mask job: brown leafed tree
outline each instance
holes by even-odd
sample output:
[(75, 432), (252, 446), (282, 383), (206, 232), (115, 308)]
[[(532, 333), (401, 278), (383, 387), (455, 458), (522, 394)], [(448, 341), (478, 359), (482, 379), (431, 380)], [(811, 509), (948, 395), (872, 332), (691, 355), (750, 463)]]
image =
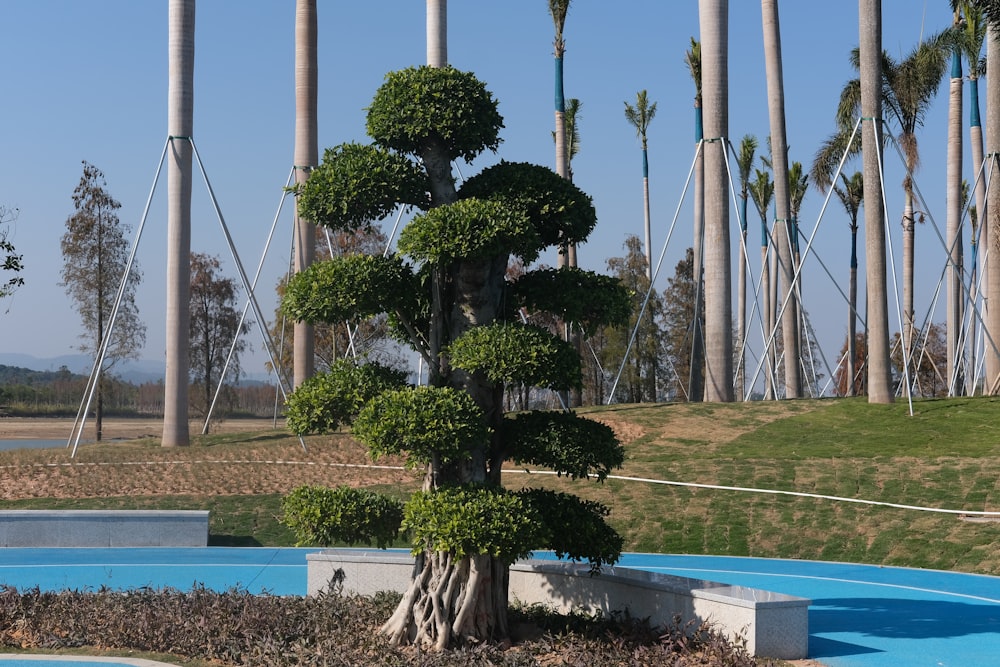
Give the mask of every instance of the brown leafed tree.
[(246, 341), (242, 336), (249, 331), (249, 323), (241, 320), (241, 313), (237, 307), (238, 291), (235, 280), (222, 276), (220, 259), (206, 254), (191, 253), (190, 304), (190, 365), (191, 381), (198, 390), (191, 394), (192, 410), (205, 417), (211, 408), (216, 390), (225, 376), (238, 380), (241, 372), (240, 355), (246, 351)]
[(60, 285), (65, 287), (80, 317), (83, 328), (79, 350), (98, 358), (104, 345), (103, 361), (97, 369), (94, 409), (95, 415), (96, 439), (100, 441), (102, 434), (104, 376), (121, 360), (137, 357), (145, 342), (145, 326), (139, 318), (135, 297), (136, 288), (141, 281), (141, 274), (134, 261), (129, 268), (130, 246), (127, 236), (130, 229), (120, 221), (117, 213), (121, 204), (109, 194), (103, 171), (84, 161), (82, 177), (73, 193), (74, 213), (66, 219), (66, 230), (61, 239), (63, 262)]

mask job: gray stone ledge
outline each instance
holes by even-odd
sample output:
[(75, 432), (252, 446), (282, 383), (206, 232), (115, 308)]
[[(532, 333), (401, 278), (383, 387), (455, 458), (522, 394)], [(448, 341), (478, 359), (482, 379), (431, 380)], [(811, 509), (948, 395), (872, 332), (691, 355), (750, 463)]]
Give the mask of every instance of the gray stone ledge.
[(209, 530), (209, 512), (200, 510), (0, 510), (0, 547), (192, 547), (207, 546)]
[[(758, 589), (618, 567), (605, 568), (599, 576), (590, 576), (589, 565), (554, 561), (529, 560), (516, 563), (510, 569), (509, 594), (511, 600), (527, 604), (541, 604), (560, 612), (580, 611), (609, 613), (627, 611), (634, 617), (647, 618), (653, 625), (667, 625), (679, 614), (683, 622), (709, 623), (732, 640), (744, 640), (751, 655), (789, 660), (806, 658), (808, 653), (808, 608), (811, 600)], [(414, 559), (407, 554), (395, 552), (348, 550), (328, 550), (307, 555), (308, 594), (314, 595), (326, 590), (332, 580), (340, 577), (345, 594), (371, 595), (380, 591), (404, 591), (413, 575)]]

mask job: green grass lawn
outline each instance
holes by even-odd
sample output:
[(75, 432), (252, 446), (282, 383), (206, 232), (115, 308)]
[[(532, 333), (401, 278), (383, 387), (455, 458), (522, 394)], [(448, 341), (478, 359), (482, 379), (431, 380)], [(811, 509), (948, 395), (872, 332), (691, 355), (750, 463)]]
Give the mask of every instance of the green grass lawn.
[[(613, 424), (626, 442), (626, 463), (616, 474), (662, 480), (789, 491), (963, 511), (1000, 511), (1000, 398), (926, 400), (913, 403), (913, 416), (905, 399), (888, 406), (870, 405), (862, 398), (719, 404), (626, 405), (583, 409), (581, 413)], [(513, 473), (504, 476), (508, 487), (541, 486), (575, 493), (610, 505), (612, 524), (623, 534), (627, 551), (813, 559), (934, 568), (1000, 575), (1000, 523), (965, 520), (958, 516), (810, 498), (669, 486), (613, 479), (603, 484)], [(209, 509), (212, 545), (293, 546), (295, 537), (279, 523), (281, 495), (215, 495), (207, 493), (179, 496), (110, 497), (75, 500), (35, 499), (2, 502), (0, 507), (149, 508)], [(239, 456), (240, 437), (215, 438), (206, 442), (217, 458), (227, 452)], [(275, 447), (288, 445), (289, 440), (271, 436)], [(398, 495), (406, 492), (406, 486), (385, 487)]]

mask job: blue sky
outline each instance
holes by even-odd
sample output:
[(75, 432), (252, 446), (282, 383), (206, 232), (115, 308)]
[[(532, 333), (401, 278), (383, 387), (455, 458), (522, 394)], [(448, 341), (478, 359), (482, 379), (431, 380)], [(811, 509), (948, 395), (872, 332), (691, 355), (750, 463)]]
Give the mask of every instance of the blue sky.
[[(111, 194), (123, 203), (119, 217), (135, 230), (140, 223), (166, 138), (167, 52), (167, 2), (124, 0), (38, 0), (30, 3), (0, 2), (3, 109), (0, 127), (0, 204), (21, 211), (10, 238), (24, 257), (26, 286), (0, 306), (0, 351), (47, 357), (74, 352), (81, 330), (78, 317), (59, 283), (61, 237), (84, 159), (104, 170)], [(641, 148), (622, 110), (644, 88), (659, 109), (648, 131), (654, 258), (664, 255), (656, 286), (662, 290), (691, 241), (690, 194), (682, 196), (694, 153), (693, 84), (683, 58), (692, 38), (699, 36), (697, 2), (575, 0), (566, 23), (565, 95), (582, 100), (580, 152), (573, 162), (576, 183), (593, 197), (600, 221), (594, 235), (579, 251), (581, 267), (604, 272), (607, 258), (621, 255), (626, 234), (643, 235)], [(194, 140), (243, 264), (251, 275), (258, 265), (292, 165), (294, 117), (293, 78), (294, 2), (198, 0), (196, 27)], [(543, 0), (484, 3), (452, 0), (449, 7), (449, 62), (477, 74), (497, 97), (506, 126), (500, 151), (459, 168), (466, 176), (501, 158), (554, 166), (552, 23)], [(424, 2), (333, 2), (319, 0), (320, 149), (347, 141), (364, 141), (364, 109), (387, 71), (425, 62)], [(784, 2), (780, 4), (790, 158), (808, 166), (820, 142), (833, 130), (833, 114), (841, 86), (854, 75), (847, 56), (857, 42), (857, 3)], [(735, 143), (748, 132), (763, 141), (769, 132), (759, 2), (730, 2), (730, 139)], [(137, 255), (144, 277), (138, 305), (148, 328), (144, 359), (162, 360), (166, 175), (154, 192)], [(950, 3), (884, 0), (884, 49), (901, 58), (926, 34), (951, 24)], [(804, 280), (806, 309), (832, 364), (846, 332), (847, 307), (819, 262), (807, 258)], [(811, 188), (800, 221), (824, 265), (846, 286), (848, 235), (846, 217), (834, 199), (820, 221), (823, 196)], [(916, 178), (938, 225), (943, 231), (946, 82), (919, 136), (923, 167)], [(221, 256), (233, 277), (234, 267), (200, 173), (195, 173), (192, 250)], [(929, 222), (917, 230), (918, 263), (917, 319), (922, 321), (944, 264), (940, 240)], [(268, 317), (274, 311), (273, 285), (287, 268), (291, 223), (291, 200), (285, 203), (263, 271), (257, 296)], [(892, 240), (898, 259), (901, 169), (891, 152), (886, 159)], [(265, 358), (257, 352), (243, 367), (258, 372)], [(676, 213), (676, 228), (667, 246), (663, 245)], [(256, 329), (251, 344), (261, 347)]]

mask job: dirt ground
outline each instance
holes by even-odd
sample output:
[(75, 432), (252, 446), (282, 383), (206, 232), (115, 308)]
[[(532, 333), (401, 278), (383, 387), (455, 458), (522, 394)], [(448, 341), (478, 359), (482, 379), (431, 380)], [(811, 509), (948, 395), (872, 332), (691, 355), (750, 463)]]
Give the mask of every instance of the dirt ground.
[[(69, 438), (73, 432), (75, 420), (71, 418), (40, 418), (0, 417), (0, 439), (50, 439)], [(108, 439), (134, 439), (144, 437), (160, 437), (162, 433), (162, 419), (128, 418), (104, 418), (103, 423), (103, 438)], [(240, 419), (212, 422), (211, 433), (225, 433), (264, 430), (272, 428), (274, 423), (272, 419)], [(94, 437), (94, 419), (88, 419), (85, 424), (83, 439), (91, 441)], [(191, 432), (193, 434), (201, 433), (203, 422), (191, 420)]]

